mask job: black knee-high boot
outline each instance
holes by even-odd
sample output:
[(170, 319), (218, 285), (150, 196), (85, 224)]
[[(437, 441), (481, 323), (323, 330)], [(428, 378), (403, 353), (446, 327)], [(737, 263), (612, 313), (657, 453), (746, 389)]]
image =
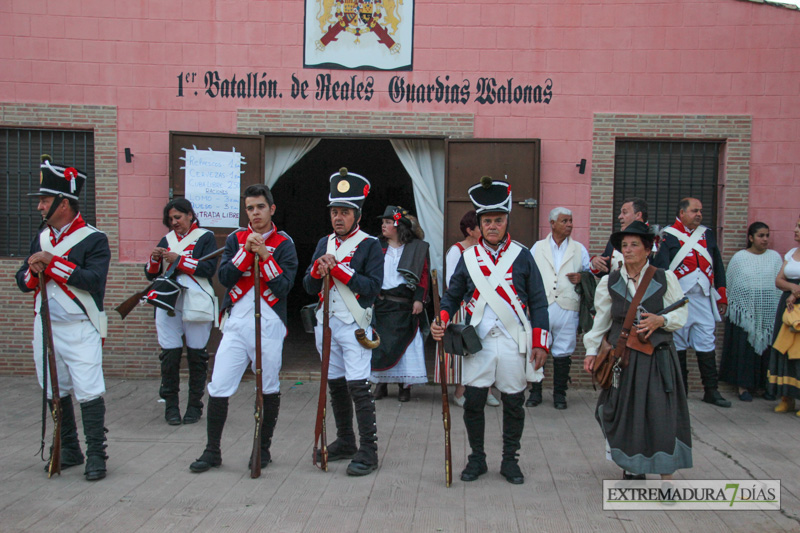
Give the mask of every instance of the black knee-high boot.
[(207, 416), (207, 445), (201, 457), (190, 465), (191, 472), (199, 473), (207, 471), (212, 467), (217, 467), (222, 464), (221, 455), (221, 438), (228, 412), (229, 398), (225, 397), (209, 397)]
[(479, 476), (487, 472), (486, 457), (484, 449), (485, 418), (484, 410), (489, 389), (466, 386), (464, 394), (465, 400), (463, 418), (468, 437), (471, 452), (468, 458), (468, 462), (461, 474), (461, 481), (475, 481)]
[(565, 357), (555, 357), (553, 360), (553, 380), (554, 386), (553, 395), (554, 407), (557, 409), (567, 409), (566, 393), (570, 379), (571, 356)]
[(359, 448), (347, 468), (347, 474), (355, 476), (361, 476), (369, 474), (378, 468), (376, 415), (374, 402), (368, 381), (347, 381), (348, 390), (354, 404), (359, 433)]
[[(280, 393), (262, 394), (263, 406), (263, 416), (261, 432), (261, 469), (266, 468), (271, 461), (271, 455), (270, 450), (272, 439), (277, 422), (280, 405)], [(248, 468), (253, 467), (249, 463)]]
[(187, 348), (187, 359), (189, 371), (189, 388), (188, 405), (183, 420), (183, 424), (190, 424), (198, 422), (202, 416), (204, 404), (202, 400), (205, 392), (208, 370), (208, 360), (209, 356), (205, 348), (201, 349), (197, 349)]
[[(68, 395), (60, 398), (61, 411), (62, 415), (61, 424), (61, 459), (60, 463), (61, 469), (63, 469), (84, 463), (84, 456), (81, 449), (78, 436), (72, 397)], [(45, 467), (45, 471), (49, 471), (49, 461)], [(48, 401), (52, 413), (52, 401)]]
[(165, 400), (165, 419), (169, 425), (181, 425), (181, 418), (179, 404), (180, 376), (180, 368), (182, 348), (174, 348), (172, 349), (163, 349), (159, 357), (161, 362), (161, 376), (160, 397)]
[(709, 352), (697, 352), (697, 356), (698, 364), (704, 389), (704, 394), (703, 401), (721, 407), (731, 407), (731, 402), (723, 398), (718, 390), (718, 373), (716, 363), (716, 354), (713, 350)]
[(518, 465), (517, 453), (522, 445), (520, 444), (524, 426), (525, 413), (523, 405), (524, 401), (524, 391), (513, 394), (502, 393), (503, 411), (503, 453), (500, 473), (512, 484), (524, 484), (524, 476)]
[(688, 377), (687, 354), (687, 350), (677, 350), (677, 353), (679, 361), (685, 392), (688, 396)]
[[(346, 378), (342, 377), (327, 381), (331, 399), (331, 407), (337, 428), (337, 439), (327, 447), (328, 455), (328, 461), (334, 461), (353, 458), (358, 450), (353, 425), (353, 400), (351, 399)], [(321, 450), (317, 450), (317, 462), (321, 461)]]
[(86, 443), (86, 457), (85, 478), (90, 481), (100, 480), (106, 477), (106, 461), (108, 457), (105, 452), (106, 446), (106, 435), (107, 430), (104, 426), (105, 414), (105, 400), (101, 397), (81, 404), (84, 432)]

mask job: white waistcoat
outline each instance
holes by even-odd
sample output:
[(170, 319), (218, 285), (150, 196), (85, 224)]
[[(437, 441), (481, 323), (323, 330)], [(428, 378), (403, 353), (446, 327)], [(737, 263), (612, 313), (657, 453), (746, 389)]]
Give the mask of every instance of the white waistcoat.
[(538, 241), (533, 258), (540, 272), (547, 297), (548, 305), (556, 303), (564, 310), (579, 311), (580, 297), (574, 290), (575, 285), (569, 281), (566, 274), (580, 272), (582, 268), (582, 251), (579, 243), (570, 238), (560, 266), (555, 266), (551, 248), (552, 234), (549, 234), (544, 240)]

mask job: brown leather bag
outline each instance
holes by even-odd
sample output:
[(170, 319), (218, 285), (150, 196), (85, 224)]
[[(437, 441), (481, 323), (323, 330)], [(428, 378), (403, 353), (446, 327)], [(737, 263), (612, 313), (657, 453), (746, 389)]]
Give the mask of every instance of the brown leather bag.
[(593, 385), (606, 389), (612, 386), (615, 369), (623, 370), (628, 366), (630, 349), (627, 345), (636, 312), (646, 290), (656, 270), (653, 266), (649, 265), (632, 300), (625, 318), (616, 347), (612, 346), (608, 340), (608, 332), (603, 338), (592, 369)]

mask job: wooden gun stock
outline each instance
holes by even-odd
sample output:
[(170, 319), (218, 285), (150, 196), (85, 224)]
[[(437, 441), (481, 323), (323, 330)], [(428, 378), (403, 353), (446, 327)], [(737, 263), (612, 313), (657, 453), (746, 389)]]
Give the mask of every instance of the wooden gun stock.
[[(447, 374), (448, 370), (445, 365), (445, 361), (443, 341), (437, 343), (436, 347), (439, 366), (439, 371), (442, 393), (442, 413), (445, 438), (445, 465), (446, 487), (450, 487), (452, 482), (452, 467), (451, 454), (450, 431), (450, 421), (449, 398), (447, 384)], [(437, 324), (441, 325), (440, 304), (438, 286), (438, 279), (437, 270), (431, 271), (432, 290), (435, 318)]]
[[(315, 429), (315, 437), (313, 449), (313, 464), (324, 471), (328, 471), (328, 458), (326, 424), (327, 387), (332, 333), (329, 322), (329, 302), (331, 278), (329, 273), (324, 276), (323, 289), (323, 319), (322, 330), (323, 334), (320, 388)], [(317, 455), (318, 451), (320, 456), (320, 462), (317, 466)]]
[[(43, 382), (44, 395), (43, 402), (43, 409), (47, 409), (47, 375), (49, 371), (52, 407), (51, 414), (54, 423), (51, 449), (48, 467), (48, 479), (55, 474), (61, 475), (61, 436), (62, 414), (60, 402), (60, 395), (50, 316), (49, 303), (44, 272), (39, 272), (38, 277), (41, 303), (39, 313), (42, 322), (43, 354), (45, 360), (43, 366), (44, 377)], [(43, 452), (46, 418), (43, 417), (42, 425), (42, 450)]]
[(250, 463), (251, 469), (251, 478), (258, 478), (261, 474), (261, 447), (263, 416), (263, 386), (261, 340), (261, 301), (259, 256), (256, 252), (254, 255), (254, 285), (255, 319), (255, 367), (256, 385), (255, 408), (254, 416), (255, 420), (255, 429)]
[[(152, 282), (144, 289), (135, 293), (118, 305), (115, 309), (120, 315), (123, 320), (128, 316), (148, 293), (152, 286)], [(224, 247), (198, 259), (197, 261), (200, 262), (216, 258), (220, 256), (224, 251)], [(172, 264), (163, 277), (170, 277), (175, 271), (178, 262)]]

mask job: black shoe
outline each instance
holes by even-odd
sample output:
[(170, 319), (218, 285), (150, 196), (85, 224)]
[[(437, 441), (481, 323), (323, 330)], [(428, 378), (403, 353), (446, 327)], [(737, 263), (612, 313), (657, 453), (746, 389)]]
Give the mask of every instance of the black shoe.
[[(260, 459), (261, 468), (263, 469), (267, 467), (272, 461), (269, 452), (265, 454), (263, 450), (262, 451)], [(248, 463), (248, 469), (252, 469), (252, 456)]]
[(720, 407), (727, 408), (731, 407), (731, 402), (723, 398), (717, 389), (706, 389), (704, 396), (702, 401)]
[[(329, 462), (347, 459), (352, 459), (358, 451), (355, 443), (345, 443), (340, 439), (338, 439), (327, 447), (328, 457)], [(322, 451), (317, 449), (316, 456), (316, 461), (319, 463), (322, 459)]]
[(477, 480), (482, 475), (488, 472), (488, 468), (484, 458), (484, 460), (470, 458), (467, 465), (462, 472), (460, 478), (463, 482), (471, 482)]
[(94, 481), (102, 479), (106, 477), (106, 460), (101, 456), (92, 455), (87, 457), (85, 471), (84, 475), (85, 475), (87, 481)]
[(401, 402), (406, 402), (410, 401), (410, 394), (411, 390), (410, 388), (406, 388), (403, 384), (399, 384), (398, 401)]
[(767, 401), (773, 401), (777, 400), (777, 399), (776, 395), (770, 393), (765, 391), (763, 395), (762, 396), (763, 399)]
[(646, 480), (646, 475), (644, 474), (636, 474), (630, 473), (624, 470), (623, 471), (622, 479), (625, 480)]
[(370, 474), (378, 468), (377, 462), (373, 462), (375, 458), (373, 455), (365, 450), (361, 450), (356, 453), (346, 470), (347, 474), (353, 476), (362, 476)]
[(539, 405), (543, 402), (541, 383), (533, 383), (529, 396), (525, 403), (525, 407), (534, 407)]
[(553, 399), (555, 409), (562, 410), (567, 409), (566, 395), (560, 395), (554, 394)]
[[(198, 422), (202, 416), (202, 408), (198, 408), (192, 405), (188, 406), (183, 418), (183, 424), (193, 424)], [(168, 420), (169, 425), (178, 425), (176, 424), (172, 424), (172, 422)]]
[(379, 400), (386, 397), (388, 393), (387, 383), (378, 383), (375, 387), (373, 394), (374, 400)]
[(222, 464), (221, 455), (206, 450), (197, 460), (190, 465), (190, 470), (195, 473), (200, 473), (208, 471), (211, 467), (218, 467)]
[(173, 406), (166, 407), (165, 412), (165, 419), (169, 425), (175, 426), (176, 425), (181, 425), (182, 423), (179, 407), (177, 405)]
[(503, 461), (501, 464), (500, 474), (511, 484), (524, 484), (524, 476), (519, 467), (517, 461)]
[(740, 393), (738, 397), (739, 397), (740, 401), (747, 402), (752, 402), (753, 400), (752, 394), (748, 391), (746, 390), (741, 393)]

